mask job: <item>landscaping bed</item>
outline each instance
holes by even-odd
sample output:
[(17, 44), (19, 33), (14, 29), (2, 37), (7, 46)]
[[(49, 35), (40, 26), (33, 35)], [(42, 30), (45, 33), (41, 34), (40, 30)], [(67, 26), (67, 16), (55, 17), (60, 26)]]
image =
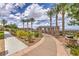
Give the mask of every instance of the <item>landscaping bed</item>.
[(15, 30), (17, 29), (15, 29), (11, 31), (12, 35), (14, 35), (15, 36), (25, 44), (29, 46), (33, 45), (39, 41), (40, 41), (41, 37), (42, 39), (42, 34), (36, 31), (27, 31), (19, 29)]
[(74, 56), (79, 56), (79, 46), (71, 45), (66, 45), (66, 47), (70, 49), (70, 54)]
[(66, 51), (70, 54), (68, 55), (79, 56), (79, 42), (78, 44), (79, 40), (78, 42), (79, 36), (79, 32), (67, 32), (66, 31), (65, 36), (61, 36), (55, 37), (65, 46), (63, 47), (67, 47), (64, 49), (68, 50), (70, 51)]

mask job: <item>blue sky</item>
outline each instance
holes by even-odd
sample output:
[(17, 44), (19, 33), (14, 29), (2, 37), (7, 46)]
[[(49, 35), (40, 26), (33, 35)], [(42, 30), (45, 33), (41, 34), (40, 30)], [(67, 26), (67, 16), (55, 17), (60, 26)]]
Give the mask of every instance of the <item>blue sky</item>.
[[(8, 21), (7, 25), (8, 24), (15, 23), (17, 26), (21, 28), (22, 26), (22, 24), (21, 19), (26, 18), (31, 18), (32, 17), (36, 20), (33, 25), (33, 28), (35, 28), (39, 26), (49, 26), (49, 18), (46, 13), (48, 10), (51, 10), (49, 9), (55, 7), (55, 3), (37, 3), (39, 4), (35, 3), (36, 4), (28, 3), (5, 3), (7, 4), (3, 3), (0, 3), (0, 22), (2, 18), (3, 19), (4, 19)], [(69, 26), (67, 24), (70, 22), (68, 21), (72, 19), (66, 17), (68, 15), (65, 15), (65, 27), (67, 29), (72, 29), (70, 30), (75, 29), (77, 28), (75, 27), (77, 27), (78, 30), (79, 28), (79, 26)], [(58, 23), (61, 29), (62, 22), (61, 19), (61, 14), (59, 14), (59, 19)], [(56, 23), (54, 15), (52, 18), (52, 25), (55, 26), (55, 21)], [(27, 25), (25, 22), (25, 27), (27, 27)], [(29, 26), (30, 28), (30, 23)]]

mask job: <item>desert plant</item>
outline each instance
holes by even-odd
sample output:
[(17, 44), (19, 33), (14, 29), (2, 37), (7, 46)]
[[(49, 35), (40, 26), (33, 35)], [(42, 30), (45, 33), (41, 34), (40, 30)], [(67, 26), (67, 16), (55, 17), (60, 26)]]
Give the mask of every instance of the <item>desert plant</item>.
[(40, 35), (40, 33), (39, 32), (35, 32), (33, 33), (34, 37), (39, 37)]
[(27, 36), (27, 32), (26, 32), (22, 30), (20, 30), (16, 31), (16, 33), (17, 37), (21, 38), (25, 38)]
[(33, 41), (32, 39), (33, 35), (33, 34), (30, 30), (28, 33), (27, 31), (27, 36), (29, 43), (32, 43)]

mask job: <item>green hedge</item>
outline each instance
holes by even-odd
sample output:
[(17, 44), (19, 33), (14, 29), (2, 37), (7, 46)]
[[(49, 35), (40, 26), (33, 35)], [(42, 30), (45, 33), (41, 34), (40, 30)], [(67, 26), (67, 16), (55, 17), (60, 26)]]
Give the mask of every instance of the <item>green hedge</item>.
[(0, 31), (0, 39), (3, 39), (4, 37), (4, 32), (2, 31)]

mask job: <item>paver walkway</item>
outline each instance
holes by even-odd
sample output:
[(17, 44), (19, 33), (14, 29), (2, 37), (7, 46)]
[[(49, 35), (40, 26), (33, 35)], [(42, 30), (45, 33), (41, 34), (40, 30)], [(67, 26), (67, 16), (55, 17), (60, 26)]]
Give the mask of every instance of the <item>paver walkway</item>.
[(44, 39), (46, 40), (40, 45), (31, 51), (26, 54), (23, 55), (26, 56), (26, 55), (29, 56), (53, 56), (57, 55), (57, 50), (56, 43), (50, 36), (46, 35), (45, 35)]
[(29, 47), (20, 41), (15, 37), (10, 34), (11, 33), (6, 31), (4, 32), (5, 44), (5, 50), (8, 50), (8, 54), (5, 55), (9, 55), (18, 51), (27, 47)]
[(63, 56), (67, 56), (67, 54), (64, 48), (60, 42), (58, 41), (57, 40), (57, 39), (50, 35), (44, 34), (45, 38), (44, 36), (45, 41), (40, 45), (31, 51), (23, 55), (26, 56), (57, 56), (58, 55)]

